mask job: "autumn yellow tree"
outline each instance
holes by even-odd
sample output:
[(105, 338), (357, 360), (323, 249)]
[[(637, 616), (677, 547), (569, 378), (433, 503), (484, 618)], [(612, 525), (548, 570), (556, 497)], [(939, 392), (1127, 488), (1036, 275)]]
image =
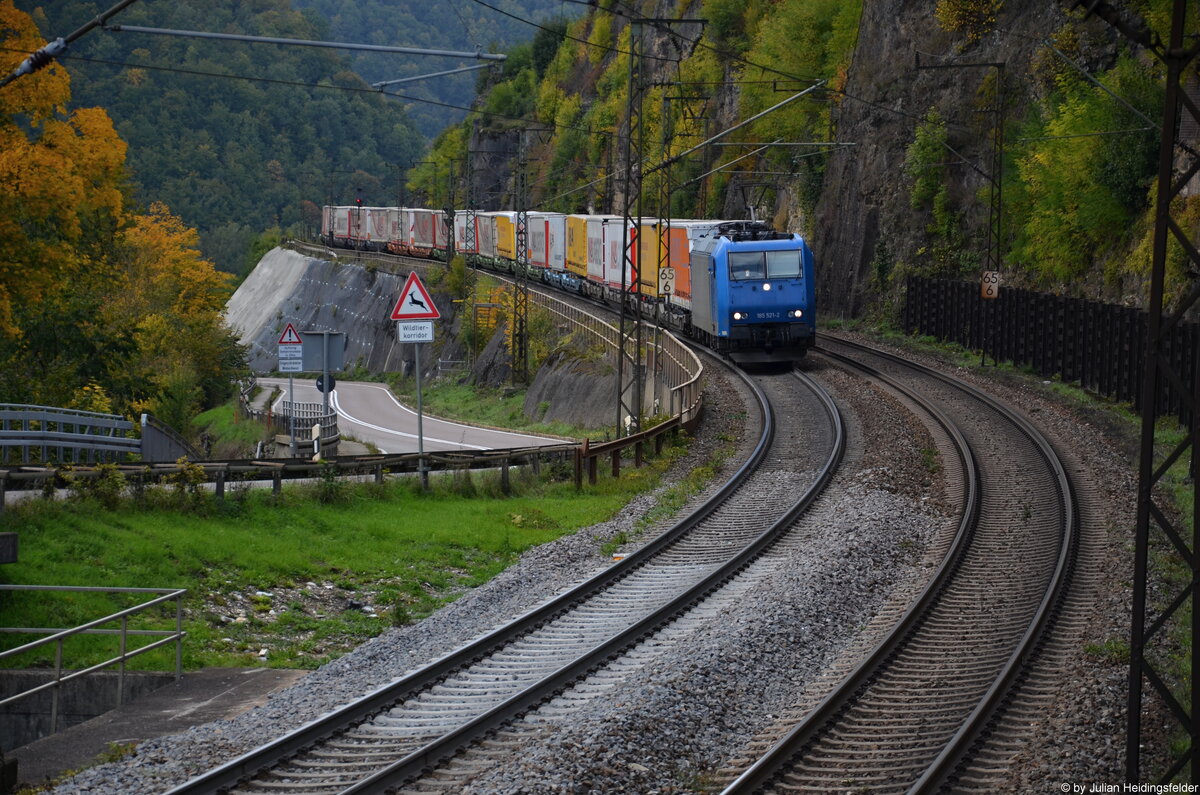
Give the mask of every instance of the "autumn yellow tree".
[(137, 398), (136, 408), (148, 408), (177, 426), (181, 418), (168, 415), (191, 414), (203, 405), (210, 405), (228, 391), (231, 348), (228, 331), (219, 319), (231, 289), (232, 274), (217, 271), (199, 252), (197, 231), (185, 225), (162, 203), (154, 203), (148, 214), (136, 217), (124, 236), (125, 250), (121, 272), (122, 283), (103, 313), (112, 327), (130, 323), (136, 351), (126, 370), (135, 394), (139, 385), (153, 387)]
[[(242, 359), (237, 345), (221, 318), (229, 280), (198, 254), (196, 233), (158, 203), (144, 216), (131, 213), (125, 162), (126, 149), (103, 108), (69, 109), (70, 89), (67, 71), (54, 65), (0, 87), (0, 375), (0, 401), (68, 405), (84, 394), (128, 412), (164, 405), (187, 406), (181, 416), (222, 397)], [(0, 72), (8, 73), (43, 41), (28, 15), (15, 9), (12, 0), (0, 0)], [(181, 401), (180, 389), (195, 397)]]

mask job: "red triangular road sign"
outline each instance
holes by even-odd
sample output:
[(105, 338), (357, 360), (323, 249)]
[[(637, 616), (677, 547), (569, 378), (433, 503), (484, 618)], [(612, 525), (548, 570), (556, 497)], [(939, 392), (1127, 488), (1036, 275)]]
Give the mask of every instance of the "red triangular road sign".
[(412, 272), (405, 283), (398, 300), (391, 314), (390, 319), (395, 320), (434, 320), (440, 318), (440, 313), (433, 303), (428, 293), (416, 273)]
[(302, 344), (302, 340), (293, 325), (289, 322), (278, 341), (278, 344)]

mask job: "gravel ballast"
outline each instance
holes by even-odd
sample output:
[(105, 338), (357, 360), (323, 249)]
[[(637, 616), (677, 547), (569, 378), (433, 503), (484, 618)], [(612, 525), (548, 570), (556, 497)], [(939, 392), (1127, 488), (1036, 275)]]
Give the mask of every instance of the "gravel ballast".
[[(708, 789), (753, 736), (791, 709), (812, 699), (823, 672), (871, 638), (873, 617), (906, 600), (929, 574), (931, 553), (956, 521), (925, 431), (895, 398), (870, 388), (814, 358), (805, 367), (837, 396), (851, 429), (851, 450), (835, 483), (791, 536), (741, 577), (739, 597), (716, 611), (716, 619), (681, 628), (622, 682), (618, 697), (589, 701), (552, 721), (513, 760), (483, 768), (463, 788), (472, 792), (685, 792)], [(515, 566), (418, 624), (386, 632), (238, 718), (194, 728), (185, 734), (143, 742), (132, 757), (82, 772), (55, 792), (159, 793), (430, 661), (543, 602), (611, 562), (599, 549), (619, 533), (634, 534), (639, 520), (656, 502), (653, 494), (638, 498), (616, 519), (526, 552)], [(1029, 416), (1073, 460), (1073, 476), (1089, 484), (1092, 520), (1102, 522), (1102, 551), (1083, 587), (1091, 588), (1092, 615), (1033, 743), (1015, 760), (1007, 791), (1039, 791), (1062, 782), (1119, 782), (1123, 763), (1125, 663), (1087, 650), (1128, 633), (1129, 540), (1135, 502), (1131, 465), (1100, 426), (1038, 384), (1017, 379), (1001, 382), (934, 361), (938, 369), (951, 369)], [(735, 450), (719, 479), (726, 477), (754, 444), (745, 432), (745, 396), (729, 377), (709, 365), (705, 421), (673, 477), (693, 469), (722, 447)]]

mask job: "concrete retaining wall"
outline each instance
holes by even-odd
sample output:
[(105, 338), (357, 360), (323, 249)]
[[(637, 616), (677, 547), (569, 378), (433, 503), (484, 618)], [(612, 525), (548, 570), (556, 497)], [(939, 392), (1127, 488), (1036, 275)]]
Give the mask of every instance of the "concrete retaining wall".
[[(100, 715), (118, 706), (118, 673), (100, 672), (65, 683), (60, 689), (58, 730), (62, 730)], [(0, 708), (0, 749), (14, 749), (51, 734), (52, 690), (47, 690)], [(19, 670), (0, 672), (0, 699), (40, 685), (53, 679), (53, 673), (44, 671)], [(139, 673), (125, 673), (123, 698), (126, 703), (139, 696), (152, 691), (174, 680), (174, 675), (169, 673)]]

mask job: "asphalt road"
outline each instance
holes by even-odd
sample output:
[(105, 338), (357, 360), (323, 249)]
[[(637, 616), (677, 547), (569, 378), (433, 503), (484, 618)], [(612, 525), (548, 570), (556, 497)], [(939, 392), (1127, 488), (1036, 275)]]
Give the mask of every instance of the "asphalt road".
[[(418, 451), (418, 420), (416, 411), (400, 403), (387, 387), (377, 383), (338, 381), (330, 397), (330, 405), (339, 415), (339, 430), (341, 434), (377, 446), (381, 452), (393, 454)], [(562, 444), (564, 440), (490, 429), (427, 417), (423, 418), (421, 432), (424, 451), (485, 450)], [(311, 379), (294, 379), (295, 402), (321, 403), (324, 398)], [(277, 386), (284, 390), (273, 409), (278, 413), (280, 400), (288, 399), (288, 378), (259, 378), (257, 383), (268, 389)]]

